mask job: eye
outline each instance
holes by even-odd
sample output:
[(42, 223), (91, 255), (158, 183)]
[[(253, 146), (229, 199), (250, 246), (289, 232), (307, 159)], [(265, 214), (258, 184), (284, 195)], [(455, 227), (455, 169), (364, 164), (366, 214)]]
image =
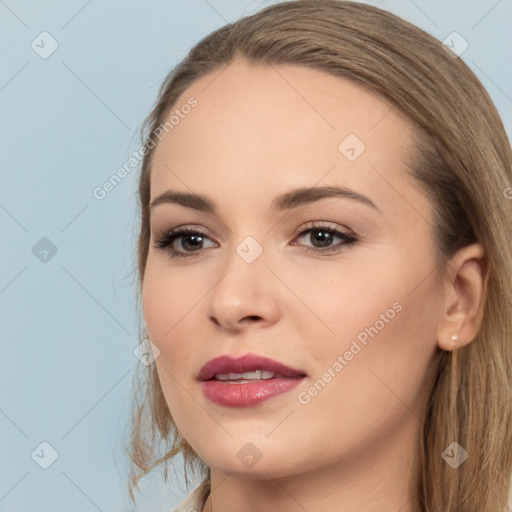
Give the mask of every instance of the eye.
[[(357, 243), (358, 239), (353, 232), (346, 233), (327, 225), (311, 223), (304, 229), (299, 230), (299, 238), (305, 237), (309, 239), (318, 246), (310, 247), (306, 246), (306, 250), (318, 253), (326, 253), (337, 252)], [(338, 238), (342, 241), (335, 245), (331, 245), (335, 238)], [(292, 245), (296, 245), (294, 242)]]
[[(318, 225), (311, 223), (304, 229), (299, 229), (297, 232), (300, 238), (309, 236), (311, 241), (318, 246), (311, 247), (305, 246), (306, 251), (311, 251), (315, 253), (324, 253), (338, 252), (357, 243), (358, 239), (353, 232), (345, 233), (337, 229), (322, 224)], [(164, 234), (153, 243), (155, 247), (167, 250), (171, 258), (178, 257), (184, 258), (197, 255), (203, 249), (202, 245), (205, 240), (210, 240), (208, 236), (199, 230), (186, 227), (169, 231)], [(183, 250), (178, 250), (173, 246), (177, 239), (181, 239), (181, 245)], [(336, 245), (331, 245), (335, 238), (342, 240)], [(297, 245), (294, 241), (291, 245)]]
[[(171, 258), (178, 257), (186, 257), (193, 256), (200, 251), (204, 239), (209, 239), (203, 232), (186, 227), (184, 228), (178, 228), (165, 233), (158, 239), (155, 241), (154, 246), (158, 248), (168, 248)], [(180, 238), (182, 239), (181, 244), (185, 250), (187, 246), (192, 248), (192, 253), (182, 252), (173, 247), (174, 242)]]

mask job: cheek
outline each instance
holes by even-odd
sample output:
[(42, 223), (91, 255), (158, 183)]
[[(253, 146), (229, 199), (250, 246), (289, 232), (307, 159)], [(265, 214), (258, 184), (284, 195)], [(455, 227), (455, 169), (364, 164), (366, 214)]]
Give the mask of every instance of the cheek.
[(325, 341), (330, 339), (332, 343), (321, 343), (319, 347), (331, 346), (338, 350), (350, 347), (352, 340), (358, 339), (364, 347), (365, 340), (369, 345), (371, 340), (387, 339), (392, 348), (407, 349), (417, 341), (424, 339), (432, 340), (433, 330), (439, 320), (442, 301), (439, 285), (435, 281), (431, 270), (433, 266), (428, 257), (428, 248), (417, 247), (407, 253), (399, 248), (390, 246), (358, 251), (356, 257), (350, 253), (341, 261), (332, 265), (318, 265), (314, 273), (306, 274), (294, 282), (294, 291), (315, 315), (319, 333)]
[(182, 417), (186, 419), (187, 404), (189, 400), (189, 395), (186, 389), (189, 385), (193, 365), (190, 359), (194, 353), (191, 335), (198, 326), (193, 320), (193, 305), (197, 304), (204, 292), (194, 287), (189, 279), (185, 279), (180, 272), (172, 273), (166, 265), (148, 256), (141, 295), (143, 314), (148, 336), (160, 351), (155, 363), (164, 396), (175, 422), (180, 425), (178, 421)]
[[(299, 315), (300, 331), (307, 334), (303, 337), (304, 347), (309, 353), (312, 367), (315, 371), (314, 379), (329, 380), (328, 371), (336, 375), (326, 387), (343, 389), (343, 393), (379, 407), (386, 394), (393, 397), (393, 390), (406, 399), (415, 402), (424, 378), (428, 373), (437, 349), (436, 331), (441, 312), (442, 298), (432, 276), (425, 279), (425, 272), (398, 258), (390, 258), (386, 264), (365, 265), (364, 271), (359, 271), (354, 267), (353, 271), (334, 274), (329, 271), (330, 280), (320, 272), (315, 273), (315, 279), (300, 280), (298, 284), (297, 294), (306, 297), (309, 308), (317, 314), (322, 323), (316, 321), (316, 330)], [(332, 394), (327, 400), (338, 401)], [(340, 365), (339, 356), (343, 359)]]
[(176, 337), (176, 332), (194, 304), (198, 303), (202, 295), (201, 290), (195, 287), (192, 280), (186, 277), (185, 273), (179, 271), (173, 272), (166, 265), (150, 255), (148, 258), (141, 295), (143, 314), (149, 337), (154, 342), (158, 345), (161, 350), (167, 350), (169, 341)]
[[(401, 278), (373, 281), (367, 281), (365, 286), (356, 293), (335, 295), (339, 298), (339, 304), (329, 304), (328, 312), (332, 328), (338, 334), (314, 345), (314, 358), (316, 362), (316, 370), (312, 383), (318, 382), (317, 391), (312, 389), (311, 410), (329, 410), (332, 417), (336, 418), (347, 435), (356, 435), (356, 431), (363, 423), (368, 429), (368, 433), (380, 423), (397, 424), (398, 418), (416, 413), (420, 415), (430, 391), (427, 385), (435, 368), (435, 359), (437, 348), (436, 330), (440, 312), (440, 297), (434, 284), (428, 279), (415, 289), (409, 285), (410, 281), (402, 271)], [(346, 422), (345, 418), (360, 418), (354, 422)]]
[(388, 326), (400, 316), (404, 297), (403, 286), (399, 279), (390, 276), (399, 275), (396, 269), (388, 273), (382, 265), (360, 263), (347, 257), (337, 265), (319, 265), (314, 272), (308, 273), (293, 281), (294, 293), (303, 300), (299, 306), (303, 312), (295, 311), (294, 321), (302, 322), (301, 332), (308, 332), (307, 337), (316, 337), (319, 342), (309, 346), (308, 350), (316, 351), (321, 359), (324, 351), (326, 356), (341, 353), (350, 348), (351, 341), (357, 338), (363, 343), (371, 338), (367, 330), (375, 331), (375, 326), (378, 332), (389, 330)]

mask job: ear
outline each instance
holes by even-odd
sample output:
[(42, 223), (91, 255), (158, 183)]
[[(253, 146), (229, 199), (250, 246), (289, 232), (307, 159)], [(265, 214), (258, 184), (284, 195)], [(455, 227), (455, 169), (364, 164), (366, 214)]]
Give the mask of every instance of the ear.
[[(480, 244), (475, 243), (459, 250), (450, 260), (447, 271), (447, 277), (444, 283), (445, 289), (445, 301), (442, 311), (437, 333), (438, 344), (441, 349), (450, 351), (469, 344), (477, 334), (482, 321), (487, 289), (488, 271), (487, 258), (484, 247)], [(453, 335), (458, 335), (453, 345)]]

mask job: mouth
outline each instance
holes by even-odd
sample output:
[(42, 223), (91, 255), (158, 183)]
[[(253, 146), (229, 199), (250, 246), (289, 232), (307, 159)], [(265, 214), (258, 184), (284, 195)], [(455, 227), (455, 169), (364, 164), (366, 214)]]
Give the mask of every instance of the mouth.
[(246, 383), (255, 381), (260, 380), (279, 379), (292, 378), (300, 378), (300, 376), (288, 377), (284, 375), (270, 371), (266, 370), (255, 370), (255, 371), (240, 373), (221, 373), (215, 374), (212, 378), (207, 380), (215, 380), (222, 381), (227, 383), (234, 384)]
[(256, 380), (267, 380), (275, 378), (301, 378), (307, 376), (304, 371), (292, 368), (272, 359), (253, 354), (246, 354), (240, 357), (234, 357), (225, 355), (213, 359), (207, 362), (200, 370), (197, 379), (201, 381), (216, 380), (235, 383), (248, 382)]
[(292, 390), (300, 384), (307, 376), (305, 372), (285, 365), (274, 360), (252, 354), (247, 354), (241, 357), (236, 358), (228, 356), (221, 356), (210, 361), (201, 368), (198, 377), (205, 395), (210, 401), (225, 407), (250, 407)]

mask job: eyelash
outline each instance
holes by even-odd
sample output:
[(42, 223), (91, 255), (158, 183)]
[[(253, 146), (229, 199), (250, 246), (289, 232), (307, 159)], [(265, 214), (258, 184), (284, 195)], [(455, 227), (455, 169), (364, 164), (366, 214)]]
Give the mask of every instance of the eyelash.
[[(300, 237), (316, 231), (321, 231), (340, 238), (344, 241), (333, 247), (323, 248), (314, 248), (306, 247), (307, 251), (315, 253), (326, 253), (339, 252), (345, 248), (355, 245), (360, 240), (352, 233), (348, 234), (322, 224), (318, 225), (312, 224), (304, 226), (307, 229), (299, 230), (294, 234)], [(199, 230), (186, 227), (184, 228), (178, 228), (165, 233), (153, 243), (155, 247), (161, 249), (167, 249), (171, 258), (178, 257), (185, 258), (197, 255), (201, 250), (194, 251), (189, 253), (184, 253), (176, 250), (170, 247), (174, 241), (182, 236), (193, 235), (199, 235), (204, 238), (209, 238), (206, 234)], [(340, 245), (343, 248), (339, 249)]]

